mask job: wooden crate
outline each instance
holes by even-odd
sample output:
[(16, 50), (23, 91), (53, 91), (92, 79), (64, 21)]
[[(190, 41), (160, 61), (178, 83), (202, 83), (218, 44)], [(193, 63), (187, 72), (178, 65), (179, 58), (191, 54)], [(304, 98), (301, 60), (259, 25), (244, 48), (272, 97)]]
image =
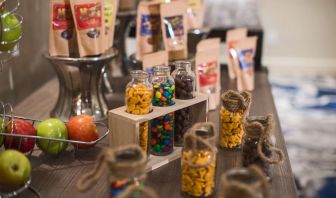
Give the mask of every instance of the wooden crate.
[[(175, 105), (168, 107), (153, 107), (153, 111), (151, 113), (144, 115), (136, 115), (130, 114), (126, 112), (126, 105), (109, 111), (109, 121), (110, 137), (109, 141), (110, 143), (110, 147), (117, 147), (122, 145), (131, 144), (138, 144), (139, 140), (139, 125), (142, 123), (167, 114), (187, 107), (191, 107), (192, 112), (193, 116), (193, 123), (200, 122), (204, 122), (207, 120), (208, 104), (208, 96), (204, 94), (197, 93), (195, 98), (188, 100), (175, 100)], [(150, 155), (148, 164), (147, 165), (147, 171), (151, 171), (172, 161), (179, 158), (181, 155), (181, 148), (177, 147), (174, 147), (174, 152), (167, 156), (158, 156)]]

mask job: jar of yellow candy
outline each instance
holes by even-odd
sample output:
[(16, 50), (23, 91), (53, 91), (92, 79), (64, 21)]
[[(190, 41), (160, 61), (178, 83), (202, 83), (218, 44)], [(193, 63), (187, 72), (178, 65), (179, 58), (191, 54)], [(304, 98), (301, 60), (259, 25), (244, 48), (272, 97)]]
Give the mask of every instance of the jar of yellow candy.
[(209, 197), (214, 195), (215, 189), (216, 167), (216, 148), (210, 144), (207, 140), (200, 137), (192, 133), (187, 133), (184, 137), (184, 146), (182, 151), (181, 166), (182, 173), (181, 184), (181, 190), (184, 195), (188, 197)]
[(247, 168), (235, 168), (228, 171), (221, 176), (220, 193), (220, 198), (270, 198), (270, 188), (265, 175), (259, 167), (253, 165)]
[(249, 109), (251, 101), (251, 95), (247, 92), (238, 92), (230, 90), (222, 94), (221, 98), (222, 102), (222, 106), (220, 112), (220, 122), (219, 145), (221, 148), (232, 149), (239, 149), (242, 143), (242, 138), (244, 134), (243, 123), (244, 118), (247, 116)]
[[(150, 113), (152, 109), (152, 105), (153, 87), (149, 80), (149, 75), (144, 71), (140, 70), (136, 70), (131, 72), (132, 81), (127, 84), (125, 94), (126, 112), (133, 114), (140, 115)], [(142, 149), (149, 155), (149, 122), (145, 122), (140, 124), (139, 129), (139, 144)]]

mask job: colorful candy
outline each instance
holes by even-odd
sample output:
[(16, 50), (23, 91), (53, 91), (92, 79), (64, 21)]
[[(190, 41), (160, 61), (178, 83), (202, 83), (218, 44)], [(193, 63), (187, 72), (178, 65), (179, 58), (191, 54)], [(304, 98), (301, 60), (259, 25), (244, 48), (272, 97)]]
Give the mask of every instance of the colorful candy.
[(145, 84), (135, 84), (131, 87), (126, 88), (126, 112), (133, 114), (135, 114), (140, 115), (149, 113), (151, 110), (151, 103), (152, 97), (153, 91), (152, 93), (152, 88), (144, 85)]
[(175, 85), (172, 83), (166, 82), (164, 83), (157, 83), (153, 85), (154, 89), (154, 96), (152, 102), (153, 105), (155, 106), (159, 106), (163, 107), (170, 106), (174, 105), (175, 103), (173, 100), (175, 96)]
[(154, 155), (166, 155), (172, 152), (173, 151), (174, 139), (174, 113), (170, 113), (168, 114), (151, 120), (151, 153)]
[[(215, 169), (216, 159), (211, 159), (212, 154), (210, 151), (202, 150), (196, 150), (194, 155), (192, 151), (183, 151), (182, 154), (182, 189), (181, 187), (182, 192), (190, 196), (197, 197), (207, 197), (212, 195), (214, 191), (215, 185)], [(191, 167), (187, 161), (191, 161), (197, 167)], [(209, 159), (212, 161), (209, 163)]]
[(111, 183), (110, 190), (110, 198), (114, 198), (118, 197), (118, 195), (129, 187), (135, 185), (140, 186), (144, 186), (144, 178), (133, 178), (131, 179), (127, 179), (119, 181), (115, 181)]
[(234, 113), (222, 108), (220, 114), (221, 124), (220, 128), (219, 141), (219, 145), (223, 148), (227, 148), (232, 149), (240, 146), (242, 142), (242, 138), (244, 134), (244, 132), (242, 124), (243, 113), (242, 111), (238, 111)]

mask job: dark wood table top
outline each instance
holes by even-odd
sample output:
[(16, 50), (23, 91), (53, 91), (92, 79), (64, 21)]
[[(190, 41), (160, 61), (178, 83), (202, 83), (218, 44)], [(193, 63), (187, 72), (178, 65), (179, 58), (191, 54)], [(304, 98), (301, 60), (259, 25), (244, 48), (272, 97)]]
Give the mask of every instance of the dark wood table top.
[[(43, 197), (108, 197), (108, 186), (106, 182), (106, 173), (91, 190), (84, 194), (77, 192), (75, 186), (77, 181), (82, 174), (92, 169), (96, 158), (103, 147), (108, 145), (107, 140), (96, 147), (87, 151), (79, 152), (75, 154), (69, 151), (66, 152), (57, 158), (53, 158), (37, 152), (30, 158), (33, 166), (32, 179), (32, 186), (41, 193)], [(276, 140), (276, 146), (284, 151), (285, 155), (285, 162), (279, 166), (273, 167), (273, 178), (271, 182), (272, 193), (272, 197), (287, 198), (297, 197), (297, 193), (284, 139), (281, 130), (271, 91), (271, 89), (266, 72), (256, 72), (256, 88), (253, 92), (253, 100), (250, 115), (264, 115), (270, 113), (274, 113), (276, 123), (274, 129), (274, 133)], [(49, 113), (54, 105), (57, 98), (58, 89), (57, 80), (53, 79), (37, 90), (33, 93), (21, 103), (16, 106), (14, 110), (16, 115), (25, 116), (37, 119), (44, 119), (49, 117)], [(160, 168), (148, 173), (147, 183), (157, 191), (161, 198), (173, 198), (183, 197), (180, 193), (180, 160), (178, 159)], [(217, 191), (219, 182), (220, 175), (227, 170), (240, 165), (240, 151), (227, 151), (219, 150), (217, 158)], [(229, 80), (225, 71), (222, 74), (222, 91), (235, 87), (235, 81)], [(219, 112), (217, 110), (209, 112), (208, 120), (219, 124)], [(20, 197), (34, 197), (31, 192), (26, 191)]]

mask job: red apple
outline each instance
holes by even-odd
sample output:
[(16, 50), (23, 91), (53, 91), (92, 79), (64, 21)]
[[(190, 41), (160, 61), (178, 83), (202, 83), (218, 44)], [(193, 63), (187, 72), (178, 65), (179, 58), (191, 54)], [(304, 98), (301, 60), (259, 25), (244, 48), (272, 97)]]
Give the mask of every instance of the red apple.
[[(99, 137), (95, 123), (95, 122), (94, 118), (88, 115), (79, 115), (71, 118), (68, 123), (67, 126), (68, 131), (70, 140), (74, 140), (86, 142), (96, 141)], [(95, 145), (78, 144), (78, 148), (83, 149), (89, 148)]]
[[(15, 149), (21, 151), (22, 153), (26, 153), (31, 151), (34, 147), (35, 143), (35, 139), (31, 138), (22, 138), (20, 144), (20, 137), (16, 137), (6, 136), (5, 141), (5, 148), (8, 149)], [(34, 127), (30, 122), (20, 119), (14, 119), (14, 126), (12, 131), (12, 121), (9, 122), (6, 128), (6, 133), (11, 133), (16, 134), (27, 135), (36, 136), (36, 131)]]

